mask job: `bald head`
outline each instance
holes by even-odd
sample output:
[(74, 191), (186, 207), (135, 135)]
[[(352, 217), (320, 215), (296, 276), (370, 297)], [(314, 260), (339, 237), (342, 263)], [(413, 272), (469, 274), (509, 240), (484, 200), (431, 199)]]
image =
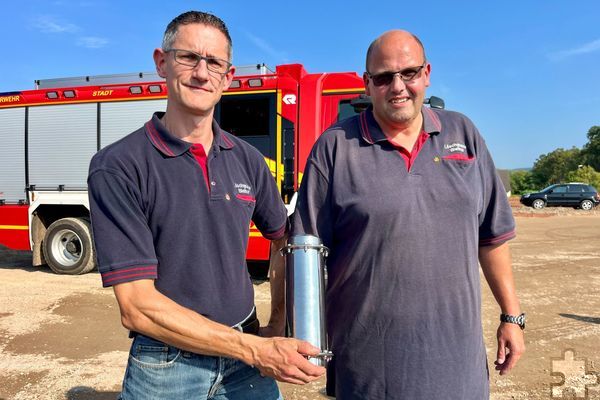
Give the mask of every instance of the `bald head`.
[(426, 61), (425, 51), (422, 43), (417, 36), (407, 31), (401, 30), (392, 30), (384, 33), (373, 41), (369, 46), (366, 57), (366, 71), (371, 71), (370, 67), (372, 67), (369, 63), (375, 53), (384, 52), (392, 48), (397, 48), (409, 51), (417, 46), (422, 54), (423, 62)]

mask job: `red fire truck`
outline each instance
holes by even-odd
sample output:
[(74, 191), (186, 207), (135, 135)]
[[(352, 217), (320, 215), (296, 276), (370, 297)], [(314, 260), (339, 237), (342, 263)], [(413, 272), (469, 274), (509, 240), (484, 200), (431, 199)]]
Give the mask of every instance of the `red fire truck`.
[[(57, 273), (76, 274), (88, 272), (95, 267), (86, 184), (89, 161), (95, 152), (138, 128), (151, 117), (152, 112), (166, 109), (166, 84), (154, 73), (133, 74), (41, 80), (36, 82), (36, 89), (0, 94), (0, 243), (10, 249), (33, 250), (33, 266), (47, 264)], [(215, 117), (223, 129), (246, 140), (261, 151), (277, 183), (284, 201), (292, 211), (293, 198), (301, 178), (307, 156), (315, 140), (330, 124), (355, 112), (350, 102), (364, 91), (362, 79), (355, 72), (310, 74), (299, 64), (277, 66), (274, 72), (263, 65), (239, 68), (230, 89), (223, 96), (215, 111)], [(268, 242), (251, 226), (247, 260), (266, 260), (268, 256)]]

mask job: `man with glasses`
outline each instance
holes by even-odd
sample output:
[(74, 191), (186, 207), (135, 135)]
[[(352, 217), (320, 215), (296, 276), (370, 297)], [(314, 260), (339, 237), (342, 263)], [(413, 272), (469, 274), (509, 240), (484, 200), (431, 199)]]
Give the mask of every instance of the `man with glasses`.
[(430, 82), (431, 69), (419, 38), (406, 31), (390, 31), (377, 38), (368, 48), (364, 84), (373, 105), (364, 112), (330, 127), (319, 139), (311, 152), (303, 178), (293, 221), (292, 234), (314, 234), (330, 249), (327, 261), (328, 283), (326, 302), (328, 331), (334, 358), (328, 366), (328, 393), (343, 399), (480, 400), (489, 398), (488, 369), (482, 335), (480, 287), (478, 260), (502, 312), (495, 369), (504, 375), (514, 366), (524, 350), (524, 318), (516, 295), (507, 241), (515, 236), (513, 217), (504, 190), (484, 141), (470, 120), (458, 113), (424, 107), (425, 92)]
[[(273, 378), (301, 385), (316, 379), (326, 371), (310, 363), (306, 358), (321, 351), (305, 342), (277, 337), (261, 338), (254, 308), (253, 288), (244, 262), (251, 219), (266, 238), (277, 241), (276, 249), (282, 246), (286, 236), (287, 215), (274, 181), (260, 153), (249, 145), (221, 129), (213, 118), (214, 108), (233, 78), (231, 38), (224, 23), (214, 15), (191, 11), (176, 17), (166, 28), (162, 47), (153, 52), (158, 75), (166, 79), (168, 97), (166, 113), (156, 113), (142, 128), (100, 151), (92, 160), (88, 179), (92, 220), (99, 267), (104, 286), (113, 286), (121, 313), (122, 323), (134, 336), (121, 395), (121, 399), (280, 399), (281, 395)], [(273, 299), (273, 310), (269, 326), (261, 332), (281, 334), (284, 328), (281, 297)], [(276, 276), (281, 277), (282, 259), (278, 256)]]

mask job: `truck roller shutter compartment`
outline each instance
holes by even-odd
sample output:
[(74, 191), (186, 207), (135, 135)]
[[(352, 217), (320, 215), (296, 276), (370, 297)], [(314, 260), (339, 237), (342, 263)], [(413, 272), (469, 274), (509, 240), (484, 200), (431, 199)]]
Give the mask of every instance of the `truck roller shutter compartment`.
[(89, 163), (97, 148), (97, 103), (81, 104), (55, 105), (31, 107), (29, 111), (29, 183), (40, 188), (55, 188), (59, 185), (64, 185), (66, 189), (73, 188), (86, 188)]
[(8, 109), (0, 109), (0, 172), (0, 199), (4, 199), (6, 203), (16, 203), (20, 200), (25, 200), (26, 196), (25, 189), (26, 185), (25, 174), (25, 107)]

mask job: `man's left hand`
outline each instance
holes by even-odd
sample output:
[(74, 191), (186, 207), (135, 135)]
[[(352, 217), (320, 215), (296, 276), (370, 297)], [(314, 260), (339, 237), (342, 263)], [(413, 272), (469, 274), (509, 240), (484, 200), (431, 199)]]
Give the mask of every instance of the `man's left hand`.
[(519, 359), (525, 351), (524, 337), (523, 330), (518, 325), (510, 323), (506, 323), (502, 322), (497, 331), (498, 347), (497, 354), (497, 358), (495, 362), (495, 370), (499, 371), (499, 375), (505, 375), (514, 367)]

